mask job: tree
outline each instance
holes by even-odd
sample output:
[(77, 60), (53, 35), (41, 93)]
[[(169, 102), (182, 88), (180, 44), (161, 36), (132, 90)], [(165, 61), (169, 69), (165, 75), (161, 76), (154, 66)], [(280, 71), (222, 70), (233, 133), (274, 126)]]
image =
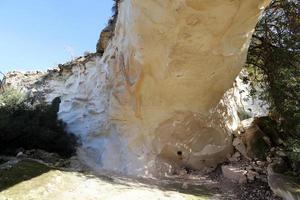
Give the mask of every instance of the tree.
[(300, 137), (300, 50), (300, 1), (296, 0), (273, 0), (269, 6), (266, 9), (261, 19), (257, 25), (249, 50), (246, 67), (250, 73), (250, 80), (255, 84), (260, 84), (264, 86), (266, 93), (262, 93), (259, 95), (270, 103), (272, 116), (279, 122), (282, 131), (288, 135), (296, 136)]

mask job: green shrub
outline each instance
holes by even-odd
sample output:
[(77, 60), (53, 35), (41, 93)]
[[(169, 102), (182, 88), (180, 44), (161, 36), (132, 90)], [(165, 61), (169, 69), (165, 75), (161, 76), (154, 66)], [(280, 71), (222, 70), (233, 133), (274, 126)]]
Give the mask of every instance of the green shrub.
[(0, 107), (9, 107), (14, 106), (19, 104), (23, 101), (25, 100), (25, 95), (20, 92), (17, 90), (11, 88), (7, 88), (4, 92), (1, 93), (0, 98)]
[(64, 129), (64, 125), (62, 121), (57, 120), (57, 114), (59, 107), (60, 101), (59, 97), (54, 99), (51, 105), (43, 104), (32, 106), (26, 102), (21, 94), (14, 90), (7, 90), (0, 95), (0, 103), (3, 103), (0, 107), (0, 153), (14, 153), (16, 149), (20, 148), (29, 149), (42, 149), (50, 152), (54, 152), (66, 157), (72, 155), (75, 151), (77, 141), (74, 135), (66, 133)]

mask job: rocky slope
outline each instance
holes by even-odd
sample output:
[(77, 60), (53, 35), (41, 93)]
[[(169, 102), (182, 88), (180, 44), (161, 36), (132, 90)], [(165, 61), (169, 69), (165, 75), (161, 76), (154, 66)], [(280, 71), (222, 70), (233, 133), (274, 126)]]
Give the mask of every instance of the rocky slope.
[[(215, 1), (179, 0), (170, 1), (160, 0), (155, 1), (143, 0), (136, 1), (124, 0), (118, 3), (118, 17), (114, 25), (113, 38), (110, 34), (102, 46), (106, 51), (80, 58), (47, 73), (23, 74), (11, 73), (7, 75), (6, 84), (20, 88), (41, 100), (49, 102), (55, 97), (60, 96), (62, 101), (58, 117), (67, 123), (67, 130), (81, 137), (82, 147), (77, 152), (82, 159), (96, 170), (109, 170), (134, 175), (163, 175), (176, 172), (178, 168), (184, 167), (200, 170), (209, 171), (225, 159), (232, 151), (232, 132), (238, 126), (228, 109), (219, 103), (225, 91), (229, 89), (244, 64), (252, 32), (262, 10), (269, 1), (261, 0), (219, 0)], [(22, 80), (27, 80), (26, 85)]]

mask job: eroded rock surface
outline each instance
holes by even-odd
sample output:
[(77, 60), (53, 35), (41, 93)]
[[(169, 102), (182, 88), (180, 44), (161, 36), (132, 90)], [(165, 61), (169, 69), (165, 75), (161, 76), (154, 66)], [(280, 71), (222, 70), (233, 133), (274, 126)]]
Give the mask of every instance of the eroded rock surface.
[[(115, 57), (109, 61), (110, 78), (112, 82), (112, 93), (109, 113), (116, 132), (128, 144), (126, 152), (126, 161), (129, 171), (137, 166), (143, 167), (150, 160), (155, 160), (158, 155), (167, 161), (179, 163), (176, 151), (183, 151), (183, 163), (191, 167), (201, 168), (208, 167), (219, 162), (230, 152), (231, 136), (219, 128), (219, 123), (214, 124), (210, 120), (210, 110), (215, 107), (226, 90), (232, 86), (233, 81), (239, 72), (246, 58), (247, 49), (251, 36), (252, 31), (257, 21), (262, 7), (268, 1), (255, 1), (251, 0), (235, 1), (196, 1), (192, 0), (180, 1), (128, 1), (124, 0), (120, 5), (119, 15), (114, 38), (109, 49), (104, 56), (108, 55), (112, 49)], [(189, 143), (185, 140), (194, 141)], [(124, 159), (124, 155), (119, 159)], [(125, 152), (121, 149), (120, 153)]]
[(105, 169), (133, 175), (144, 175), (172, 173), (173, 169), (184, 167), (205, 170), (213, 169), (217, 164), (223, 161), (232, 150), (231, 135), (223, 124), (227, 123), (223, 116), (212, 112), (226, 90), (230, 88), (245, 61), (247, 50), (253, 29), (263, 8), (269, 2), (265, 0), (175, 0), (171, 1), (161, 0), (141, 0), (137, 1), (129, 0), (124, 0), (119, 3), (118, 16), (113, 38), (105, 45), (106, 50), (102, 56), (96, 54), (84, 62), (77, 62), (66, 70), (62, 69), (46, 79), (40, 91), (44, 88), (48, 88), (44, 95), (49, 100), (60, 95), (62, 102), (60, 106), (59, 117), (66, 122), (68, 130), (82, 137), (82, 147), (78, 152), (82, 159), (96, 170)]

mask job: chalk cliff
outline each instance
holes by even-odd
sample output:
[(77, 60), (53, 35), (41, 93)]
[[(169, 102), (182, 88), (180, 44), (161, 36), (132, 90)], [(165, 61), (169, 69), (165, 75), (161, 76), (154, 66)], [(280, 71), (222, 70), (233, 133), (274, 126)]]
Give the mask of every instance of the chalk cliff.
[[(133, 175), (162, 175), (175, 172), (177, 168), (184, 167), (200, 170), (209, 171), (225, 159), (232, 149), (232, 126), (227, 126), (233, 122), (224, 116), (224, 107), (218, 105), (224, 93), (230, 88), (245, 62), (247, 51), (253, 30), (263, 9), (268, 4), (267, 0), (123, 0), (118, 3), (118, 15), (114, 28), (113, 36), (108, 43), (100, 44), (106, 48), (103, 54), (93, 54), (63, 65), (59, 69), (40, 75), (39, 81), (27, 85), (24, 90), (41, 95), (48, 102), (58, 95), (62, 101), (60, 106), (59, 117), (66, 122), (68, 130), (81, 137), (83, 146), (78, 150), (78, 156), (96, 170), (110, 170)], [(12, 73), (8, 77), (7, 82), (14, 86), (18, 82)]]

